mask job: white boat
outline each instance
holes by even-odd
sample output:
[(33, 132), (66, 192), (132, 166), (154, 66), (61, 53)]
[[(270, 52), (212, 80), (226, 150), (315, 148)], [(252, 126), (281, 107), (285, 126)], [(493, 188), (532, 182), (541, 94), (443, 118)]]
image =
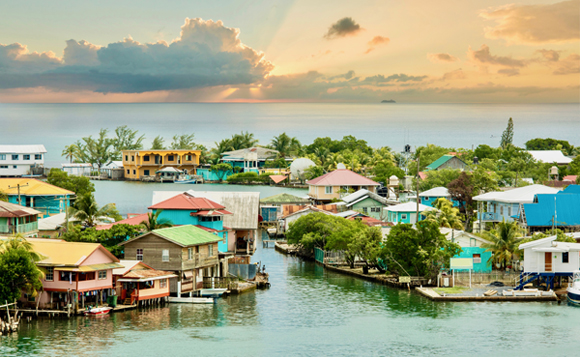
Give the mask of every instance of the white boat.
[(577, 306), (580, 306), (580, 271), (577, 271), (573, 273), (572, 284), (568, 286), (567, 291), (567, 300), (569, 304)]
[(105, 315), (109, 313), (112, 309), (111, 307), (97, 307), (95, 308), (89, 307), (82, 313), (86, 316), (94, 316)]
[(199, 291), (199, 295), (203, 297), (203, 296), (214, 297), (218, 297), (224, 294), (227, 290), (228, 289), (222, 288), (212, 288), (208, 289), (200, 289)]
[(195, 297), (169, 297), (169, 302), (172, 303), (183, 303), (204, 304), (211, 304), (215, 303), (213, 298)]

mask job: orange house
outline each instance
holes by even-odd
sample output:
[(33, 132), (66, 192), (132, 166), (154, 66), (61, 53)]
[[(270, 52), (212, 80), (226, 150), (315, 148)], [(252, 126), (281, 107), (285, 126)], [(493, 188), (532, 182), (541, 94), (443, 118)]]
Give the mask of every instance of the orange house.
[(164, 299), (170, 295), (169, 279), (178, 277), (171, 272), (156, 270), (141, 261), (135, 260), (121, 260), (120, 264), (124, 266), (113, 270), (113, 279), (117, 296), (120, 297), (122, 303), (127, 304), (139, 304), (143, 301), (154, 299)]
[(125, 179), (132, 180), (138, 180), (144, 177), (148, 177), (155, 176), (157, 171), (166, 168), (173, 168), (191, 175), (196, 174), (196, 170), (199, 165), (199, 159), (201, 154), (201, 150), (189, 150), (179, 149), (177, 150), (126, 150), (122, 151), (123, 166)]

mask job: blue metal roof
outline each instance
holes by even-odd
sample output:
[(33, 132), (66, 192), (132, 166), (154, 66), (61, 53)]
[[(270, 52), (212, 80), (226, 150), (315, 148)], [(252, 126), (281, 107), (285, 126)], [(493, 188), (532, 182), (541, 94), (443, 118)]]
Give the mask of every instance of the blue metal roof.
[(564, 191), (559, 192), (559, 194), (576, 194), (580, 195), (580, 185), (570, 185), (563, 190)]
[(580, 194), (565, 193), (561, 192), (557, 194), (537, 194), (533, 203), (523, 204), (523, 207), (527, 225), (528, 227), (535, 226), (539, 227), (544, 226), (551, 226), (554, 224), (553, 220), (555, 219), (555, 226), (573, 226), (580, 225)]

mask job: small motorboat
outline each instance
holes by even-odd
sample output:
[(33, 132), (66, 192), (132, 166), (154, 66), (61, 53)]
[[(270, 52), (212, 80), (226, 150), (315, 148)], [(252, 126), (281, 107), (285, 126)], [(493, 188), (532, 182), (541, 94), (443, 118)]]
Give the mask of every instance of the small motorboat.
[(574, 272), (571, 285), (568, 286), (567, 291), (567, 300), (569, 304), (577, 306), (580, 306), (580, 271), (575, 271), (577, 272)]
[(111, 307), (97, 307), (95, 308), (89, 307), (84, 311), (83, 312), (85, 316), (94, 316), (105, 315), (109, 313), (112, 309)]

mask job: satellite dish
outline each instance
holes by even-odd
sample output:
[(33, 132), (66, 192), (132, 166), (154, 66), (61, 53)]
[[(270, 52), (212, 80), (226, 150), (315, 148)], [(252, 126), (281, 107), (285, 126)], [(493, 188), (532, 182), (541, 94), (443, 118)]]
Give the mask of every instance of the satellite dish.
[(291, 176), (298, 179), (303, 180), (304, 178), (304, 174), (305, 170), (312, 166), (316, 166), (316, 164), (311, 160), (307, 158), (301, 158), (294, 160), (290, 166)]
[(337, 169), (346, 169), (346, 167), (343, 163), (339, 163), (338, 165), (337, 163)]

